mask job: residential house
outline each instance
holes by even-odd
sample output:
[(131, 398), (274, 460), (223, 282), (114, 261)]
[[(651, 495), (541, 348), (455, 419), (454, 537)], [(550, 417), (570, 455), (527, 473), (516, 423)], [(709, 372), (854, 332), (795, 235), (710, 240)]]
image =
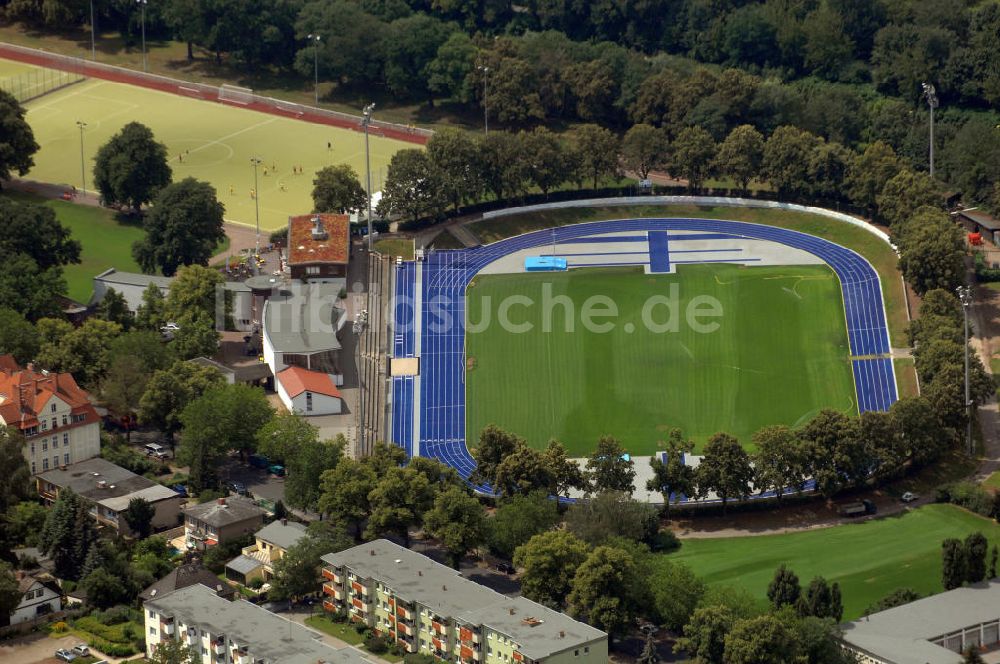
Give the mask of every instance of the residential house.
[(0, 627), (17, 625), (62, 610), (61, 591), (53, 581), (28, 574), (22, 571), (15, 572), (21, 598), (20, 602), (11, 614), (7, 615), (0, 614)]
[(60, 492), (68, 488), (90, 503), (90, 514), (100, 525), (113, 528), (122, 535), (131, 536), (135, 534), (121, 515), (135, 498), (142, 498), (151, 504), (155, 511), (151, 523), (154, 530), (170, 528), (179, 525), (181, 506), (186, 499), (173, 490), (101, 458), (95, 458), (43, 472), (35, 477), (37, 491), (48, 505), (57, 501)]
[(960, 664), (963, 660), (962, 653), (974, 645), (982, 651), (995, 651), (1000, 645), (1000, 580), (994, 579), (941, 593), (873, 614), (842, 625), (842, 645), (856, 655), (861, 664)]
[(18, 429), (25, 438), (23, 453), (32, 474), (93, 458), (100, 454), (100, 419), (86, 392), (78, 386), (71, 374), (37, 370), (31, 362), (22, 370), (11, 355), (1, 355), (0, 360), (0, 423)]
[(233, 496), (197, 505), (190, 506), (183, 510), (186, 546), (191, 549), (200, 549), (235, 540), (258, 530), (263, 524), (265, 511), (249, 499)]
[(203, 664), (371, 664), (358, 650), (348, 647), (337, 649), (322, 642), (319, 633), (244, 600), (229, 602), (201, 584), (195, 584), (145, 601), (143, 605), (146, 654), (151, 657), (160, 642), (173, 638), (194, 647)]
[(431, 655), (447, 661), (492, 664), (559, 664), (572, 662), (602, 664), (608, 661), (608, 636), (604, 632), (522, 597), (510, 598), (462, 577), (459, 572), (387, 540), (376, 540), (344, 551), (323, 556), (323, 605), (326, 611), (346, 611), (352, 620), (364, 623), (407, 651)]
[(275, 383), (277, 394), (284, 405), (291, 412), (306, 416), (337, 414), (341, 413), (343, 405), (341, 394), (334, 381), (334, 376), (320, 371), (311, 371), (295, 366), (290, 366), (277, 374)]
[(197, 562), (180, 565), (173, 569), (169, 574), (150, 585), (139, 594), (139, 599), (144, 602), (163, 596), (176, 590), (197, 584), (200, 584), (208, 588), (224, 599), (232, 601), (235, 596), (235, 589), (229, 584), (224, 582), (216, 575)]
[(226, 565), (226, 578), (245, 585), (258, 578), (265, 582), (274, 577), (274, 563), (283, 558), (287, 551), (306, 535), (306, 526), (296, 522), (289, 522), (286, 518), (268, 524), (254, 534), (255, 543), (243, 548), (240, 555)]

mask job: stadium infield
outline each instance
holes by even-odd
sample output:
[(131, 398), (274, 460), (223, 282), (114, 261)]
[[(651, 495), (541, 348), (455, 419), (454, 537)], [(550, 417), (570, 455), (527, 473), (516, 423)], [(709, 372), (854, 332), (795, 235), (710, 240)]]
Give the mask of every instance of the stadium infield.
[(797, 574), (804, 588), (816, 574), (841, 585), (845, 621), (863, 615), (865, 608), (896, 589), (908, 587), (924, 595), (941, 592), (941, 541), (948, 538), (963, 539), (972, 532), (981, 531), (993, 545), (1000, 543), (1000, 525), (952, 505), (931, 504), (898, 515), (838, 526), (788, 534), (729, 538), (685, 539), (677, 552), (662, 556), (662, 560), (685, 563), (709, 585), (743, 587), (765, 604), (767, 587), (777, 566), (784, 563)]
[[(553, 437), (563, 442), (572, 456), (587, 456), (601, 435), (615, 435), (632, 454), (653, 454), (674, 426), (701, 445), (716, 432), (725, 431), (738, 437), (749, 448), (751, 433), (768, 424), (800, 424), (825, 406), (856, 415), (857, 409), (839, 280), (828, 266), (744, 267), (720, 264), (679, 266), (677, 273), (649, 275), (634, 267), (582, 269), (563, 273), (478, 275), (467, 291), (468, 319), (475, 326), (489, 308), (493, 321), (480, 332), (466, 331), (467, 440), (474, 446), (482, 427), (492, 423), (522, 436), (533, 446), (542, 447)], [(642, 324), (642, 304), (655, 295), (669, 294), (672, 285), (678, 287), (680, 320), (677, 332), (656, 332)], [(585, 330), (580, 318), (583, 303), (592, 295), (608, 295), (620, 312), (610, 333)], [(683, 313), (693, 297), (702, 295), (715, 297), (723, 307), (717, 332), (701, 333), (685, 323)], [(509, 296), (529, 297), (536, 305), (512, 309), (511, 319), (533, 324), (531, 333), (510, 333), (496, 322), (500, 301)], [(573, 330), (567, 330), (565, 309), (551, 306), (550, 331), (545, 330), (544, 288), (551, 288), (550, 299), (566, 294), (576, 306)], [(663, 309), (654, 316), (658, 321), (666, 315)]]
[[(324, 166), (343, 163), (351, 165), (363, 180), (365, 170), (364, 133), (253, 111), (236, 105), (216, 103), (104, 80), (89, 80), (26, 103), (27, 119), (41, 148), (34, 158), (35, 166), (26, 176), (35, 180), (81, 187), (80, 134), (76, 121), (86, 122), (83, 143), (88, 188), (92, 186), (93, 160), (98, 148), (130, 121), (138, 121), (150, 127), (158, 141), (166, 145), (175, 182), (189, 176), (212, 183), (225, 207), (227, 220), (249, 225), (255, 224), (256, 202), (250, 192), (255, 186), (251, 157), (260, 157), (256, 187), (260, 208), (260, 224), (263, 231), (285, 227), (288, 216), (313, 210), (311, 195), (314, 173)], [(380, 191), (390, 157), (398, 150), (416, 146), (376, 135), (370, 136), (373, 189)], [(293, 165), (302, 167), (302, 174), (293, 174)]]

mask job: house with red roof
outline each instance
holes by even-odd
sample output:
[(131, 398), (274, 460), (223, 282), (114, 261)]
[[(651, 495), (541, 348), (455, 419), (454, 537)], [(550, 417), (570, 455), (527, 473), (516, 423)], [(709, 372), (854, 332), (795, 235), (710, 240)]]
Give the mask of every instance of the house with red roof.
[(346, 278), (350, 251), (350, 223), (348, 215), (324, 213), (289, 217), (287, 263), (292, 279)]
[(32, 473), (36, 474), (96, 457), (100, 455), (100, 421), (87, 392), (80, 388), (70, 373), (59, 373), (37, 370), (31, 362), (23, 370), (10, 355), (0, 356), (0, 424), (18, 429), (25, 437), (24, 454)]
[(276, 374), (275, 387), (280, 399), (290, 412), (306, 415), (326, 415), (342, 413), (342, 398), (332, 375), (323, 372), (305, 369), (297, 366), (290, 366)]

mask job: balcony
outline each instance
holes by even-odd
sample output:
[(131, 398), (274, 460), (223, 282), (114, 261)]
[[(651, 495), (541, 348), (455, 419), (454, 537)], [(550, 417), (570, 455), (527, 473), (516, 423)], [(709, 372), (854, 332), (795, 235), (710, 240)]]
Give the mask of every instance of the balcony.
[(368, 595), (368, 589), (364, 586), (357, 582), (352, 582), (351, 587), (352, 591), (356, 594), (364, 595)]
[(332, 602), (325, 599), (322, 603), (323, 609), (329, 612), (334, 612), (338, 611), (338, 606)]
[(334, 571), (325, 567), (322, 571), (322, 576), (326, 579), (334, 582), (339, 584), (342, 580), (338, 574)]
[(403, 607), (396, 605), (396, 613), (398, 617), (407, 620), (412, 620), (413, 616), (412, 612)]
[(322, 587), (323, 594), (330, 595), (339, 600), (343, 599), (343, 594), (341, 590), (333, 585), (328, 583), (324, 583)]
[(163, 634), (172, 636), (175, 632), (175, 626), (172, 621), (167, 623), (161, 623), (161, 631)]
[(360, 600), (355, 597), (352, 601), (353, 607), (358, 611), (362, 613), (367, 613), (369, 610), (367, 605)]
[(400, 633), (410, 636), (414, 636), (414, 629), (410, 626), (405, 623), (401, 622), (397, 622), (396, 625), (397, 628)]
[(226, 650), (225, 643), (224, 641), (217, 641), (212, 644), (212, 652), (217, 655), (221, 655), (225, 654)]
[(432, 630), (437, 634), (442, 635), (446, 633), (445, 627), (441, 623), (436, 621), (432, 621)]

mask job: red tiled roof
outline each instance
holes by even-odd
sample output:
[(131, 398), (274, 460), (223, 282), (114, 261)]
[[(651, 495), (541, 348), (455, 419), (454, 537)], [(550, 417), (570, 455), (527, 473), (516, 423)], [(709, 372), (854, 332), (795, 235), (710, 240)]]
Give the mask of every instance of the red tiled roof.
[[(349, 255), (349, 244), (350, 224), (348, 215), (322, 213), (289, 217), (288, 260), (289, 265), (324, 263), (347, 264)], [(328, 238), (321, 240), (313, 240), (314, 217), (319, 217)]]
[(304, 369), (293, 366), (285, 369), (278, 373), (276, 377), (282, 384), (290, 397), (294, 397), (306, 391), (317, 393), (339, 398), (341, 395), (329, 374)]
[(96, 422), (99, 418), (89, 399), (88, 394), (78, 386), (71, 374), (65, 373), (48, 373), (38, 372), (32, 367), (22, 370), (10, 355), (0, 356), (0, 418), (9, 425), (24, 429), (39, 425), (38, 416), (52, 397), (57, 396), (70, 406), (72, 414), (85, 416), (85, 422)]

